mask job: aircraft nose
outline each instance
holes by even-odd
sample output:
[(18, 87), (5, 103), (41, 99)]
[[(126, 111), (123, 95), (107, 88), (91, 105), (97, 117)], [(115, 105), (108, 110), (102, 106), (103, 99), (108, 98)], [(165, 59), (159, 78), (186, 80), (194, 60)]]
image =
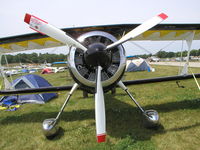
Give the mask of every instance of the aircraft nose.
[(109, 54), (108, 51), (104, 50), (106, 46), (104, 44), (100, 43), (94, 43), (88, 46), (88, 50), (84, 53), (84, 59), (86, 63), (89, 67), (95, 67), (100, 65), (102, 68), (109, 67), (111, 60), (110, 52)]

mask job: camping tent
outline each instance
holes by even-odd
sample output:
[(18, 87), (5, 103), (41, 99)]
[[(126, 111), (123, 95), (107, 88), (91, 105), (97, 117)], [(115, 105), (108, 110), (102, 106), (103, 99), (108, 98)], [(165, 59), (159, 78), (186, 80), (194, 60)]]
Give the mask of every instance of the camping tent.
[(67, 64), (67, 61), (62, 61), (64, 62), (53, 62), (52, 65), (61, 64)]
[(41, 73), (42, 74), (46, 74), (53, 73), (52, 69), (48, 68), (44, 68)]
[(28, 73), (29, 71), (29, 70), (24, 68), (24, 69), (21, 70), (22, 73)]
[(144, 59), (140, 58), (139, 59), (127, 60), (126, 65), (126, 70), (127, 72), (138, 71), (142, 71), (146, 70), (150, 71), (152, 68), (151, 67)]
[[(18, 79), (14, 80), (12, 84), (12, 88), (17, 89), (31, 88), (48, 87), (52, 85), (48, 82), (48, 81), (41, 77), (37, 75), (32, 74), (28, 74), (20, 77)], [(42, 104), (57, 96), (57, 94), (55, 93), (45, 93), (41, 94), (36, 94), (26, 95), (10, 96), (6, 96), (2, 98), (1, 97), (1, 102), (5, 103), (17, 101), (17, 103), (35, 103)]]

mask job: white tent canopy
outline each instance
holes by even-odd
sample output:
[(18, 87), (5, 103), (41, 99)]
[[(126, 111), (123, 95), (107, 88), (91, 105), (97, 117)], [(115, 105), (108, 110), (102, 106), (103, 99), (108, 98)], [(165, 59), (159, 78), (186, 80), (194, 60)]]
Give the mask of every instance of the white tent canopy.
[(141, 58), (137, 58), (139, 59), (127, 60), (126, 65), (126, 70), (127, 72), (138, 71), (146, 71), (144, 70), (151, 71), (152, 69), (152, 68), (147, 62), (147, 61)]

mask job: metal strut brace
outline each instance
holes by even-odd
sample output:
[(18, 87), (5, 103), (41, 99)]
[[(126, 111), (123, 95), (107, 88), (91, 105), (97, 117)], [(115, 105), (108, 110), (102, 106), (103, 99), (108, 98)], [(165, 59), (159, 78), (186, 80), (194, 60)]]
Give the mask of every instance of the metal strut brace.
[(144, 110), (134, 98), (131, 94), (128, 89), (123, 83), (124, 82), (120, 81), (118, 82), (118, 86), (119, 86), (126, 92), (136, 105), (141, 111), (142, 113), (146, 112)]
[(57, 121), (62, 113), (68, 102), (74, 91), (78, 88), (78, 84), (76, 83), (75, 83), (72, 88), (67, 97), (63, 105), (62, 106), (62, 107), (55, 119), (55, 123), (56, 125)]

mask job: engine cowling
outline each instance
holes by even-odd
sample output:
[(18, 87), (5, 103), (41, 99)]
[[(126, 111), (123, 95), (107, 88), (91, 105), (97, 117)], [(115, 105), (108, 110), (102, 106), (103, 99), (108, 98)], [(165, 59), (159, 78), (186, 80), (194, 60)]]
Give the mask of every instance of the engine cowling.
[(99, 64), (103, 69), (101, 74), (102, 84), (104, 91), (105, 92), (113, 88), (121, 78), (124, 72), (126, 66), (126, 62), (125, 51), (122, 45), (121, 45), (110, 50), (105, 50), (105, 47), (110, 44), (118, 40), (115, 37), (108, 33), (101, 31), (93, 31), (80, 35), (77, 40), (83, 44), (84, 46), (88, 48), (89, 49), (85, 52), (79, 48), (71, 47), (70, 50), (68, 57), (69, 67), (70, 72), (73, 78), (80, 86), (80, 88), (90, 93), (95, 93), (95, 88), (96, 82), (95, 84), (96, 76), (96, 68)]

